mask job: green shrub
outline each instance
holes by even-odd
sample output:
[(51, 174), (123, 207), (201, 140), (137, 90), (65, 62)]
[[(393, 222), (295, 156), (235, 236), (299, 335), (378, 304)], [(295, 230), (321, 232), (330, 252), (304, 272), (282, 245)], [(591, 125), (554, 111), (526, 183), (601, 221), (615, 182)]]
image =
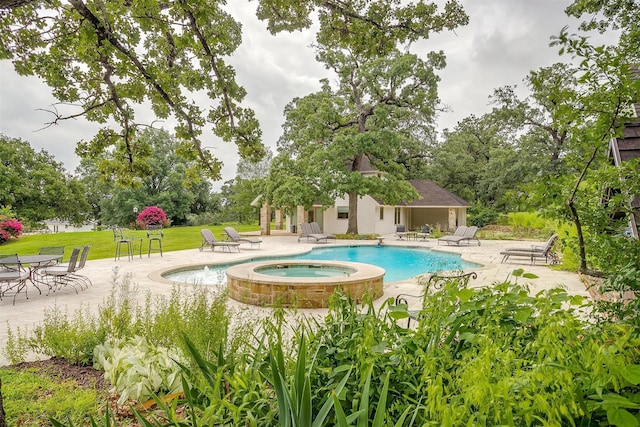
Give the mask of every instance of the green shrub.
[(499, 212), (494, 208), (478, 205), (470, 207), (468, 211), (468, 216), (467, 220), (468, 224), (473, 225), (479, 227), (483, 227), (487, 225), (496, 223), (499, 216)]
[(373, 234), (336, 234), (336, 239), (345, 240), (375, 240), (377, 239), (377, 235)]
[[(211, 357), (222, 342), (232, 353), (247, 342), (254, 325), (248, 314), (226, 309), (227, 297), (225, 293), (210, 292), (206, 287), (174, 288), (170, 297), (146, 295), (144, 305), (139, 305), (137, 287), (131, 284), (130, 276), (119, 278), (116, 271), (113, 277), (112, 292), (95, 314), (85, 310), (78, 310), (71, 316), (56, 306), (45, 313), (45, 319), (42, 324), (35, 327), (32, 334), (9, 331), (11, 338), (2, 353), (14, 363), (24, 360), (28, 348), (36, 354), (52, 357), (63, 357), (77, 364), (93, 364), (93, 348), (113, 338), (124, 339), (143, 335), (151, 345), (187, 350), (181, 337), (186, 334), (206, 357)], [(232, 334), (228, 333), (232, 319), (237, 323)]]

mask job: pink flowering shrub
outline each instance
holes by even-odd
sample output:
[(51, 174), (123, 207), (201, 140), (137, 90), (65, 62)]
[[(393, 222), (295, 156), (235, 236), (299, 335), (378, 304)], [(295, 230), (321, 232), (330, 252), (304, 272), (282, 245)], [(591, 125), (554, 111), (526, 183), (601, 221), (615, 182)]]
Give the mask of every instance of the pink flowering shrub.
[(15, 219), (2, 216), (0, 216), (0, 243), (4, 243), (11, 238), (18, 238), (22, 234), (23, 226), (21, 222)]
[(165, 226), (168, 222), (167, 217), (164, 211), (160, 208), (156, 206), (148, 206), (140, 212), (137, 218), (136, 222), (141, 228), (145, 228), (149, 225), (160, 225)]

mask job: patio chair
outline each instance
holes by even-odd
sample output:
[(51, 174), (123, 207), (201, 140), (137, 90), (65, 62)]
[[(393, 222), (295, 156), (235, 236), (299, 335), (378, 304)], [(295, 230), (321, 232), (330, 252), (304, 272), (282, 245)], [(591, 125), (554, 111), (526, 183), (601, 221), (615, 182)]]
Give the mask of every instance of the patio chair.
[(227, 236), (232, 242), (243, 243), (249, 243), (252, 249), (256, 244), (259, 250), (261, 244), (262, 240), (258, 238), (245, 236), (241, 236), (235, 228), (229, 226), (224, 228), (224, 231)]
[(403, 240), (406, 235), (407, 237), (407, 233), (406, 226), (404, 225), (396, 225), (396, 230), (395, 235), (396, 233), (397, 240)]
[(310, 239), (313, 239), (315, 243), (327, 243), (327, 236), (323, 234), (317, 234), (313, 232), (309, 223), (300, 223), (299, 228), (301, 231), (298, 237), (298, 242), (305, 237), (308, 243)]
[(480, 247), (481, 243), (476, 236), (478, 230), (478, 226), (465, 227), (467, 226), (459, 226), (454, 235), (448, 236), (444, 236), (437, 240), (439, 245), (441, 241), (447, 242), (447, 246), (452, 244), (459, 245), (463, 243), (468, 244), (472, 241), (475, 240)]
[(505, 263), (510, 257), (525, 257), (530, 259), (531, 264), (534, 264), (536, 259), (543, 259), (548, 263), (554, 264), (558, 262), (557, 255), (553, 252), (553, 248), (558, 239), (558, 234), (553, 234), (546, 242), (544, 245), (532, 245), (530, 248), (520, 247), (507, 248), (499, 253), (503, 256), (501, 263)]
[(430, 232), (430, 228), (428, 225), (424, 225), (422, 226), (421, 227), (421, 231), (416, 233), (416, 238), (420, 238), (422, 241), (426, 241), (427, 237), (431, 236)]
[(121, 257), (123, 250), (123, 246), (127, 253), (127, 257), (130, 261), (133, 257), (135, 248), (134, 243), (139, 243), (139, 253), (140, 259), (142, 256), (142, 238), (127, 234), (124, 233), (123, 229), (114, 226), (113, 230), (114, 240), (116, 243), (116, 248), (114, 260), (117, 261)]
[(395, 303), (397, 305), (406, 305), (408, 314), (407, 323), (407, 328), (409, 328), (412, 320), (417, 321), (422, 317), (422, 308), (418, 309), (409, 309), (409, 302), (408, 298), (418, 299), (422, 302), (431, 294), (433, 290), (441, 290), (446, 283), (452, 281), (456, 281), (459, 288), (466, 288), (471, 279), (477, 279), (477, 273), (473, 272), (465, 273), (460, 271), (456, 274), (449, 275), (437, 273), (432, 275), (428, 280), (422, 293), (418, 295), (408, 294), (400, 294), (396, 296)]
[(29, 271), (23, 267), (18, 258), (18, 254), (12, 254), (10, 255), (2, 255), (2, 264), (5, 268), (0, 271), (0, 301), (4, 297), (7, 292), (13, 291), (13, 305), (15, 305), (16, 296), (24, 289), (26, 299), (28, 299), (27, 288), (27, 280), (29, 280), (31, 276)]
[(63, 246), (48, 246), (44, 247), (40, 247), (38, 255), (60, 255), (58, 259), (57, 257), (54, 261), (52, 261), (50, 265), (53, 265), (57, 263), (61, 263), (63, 259), (64, 255), (64, 251), (65, 247)]
[(78, 290), (76, 286), (77, 280), (73, 275), (76, 270), (76, 268), (80, 254), (83, 248), (81, 247), (75, 247), (72, 252), (69, 260), (66, 265), (58, 264), (57, 265), (43, 268), (40, 273), (45, 279), (49, 280), (49, 290), (55, 292), (63, 286), (71, 286), (77, 294)]
[(211, 230), (207, 229), (202, 229), (200, 232), (203, 239), (201, 246), (198, 250), (203, 251), (205, 247), (209, 246), (213, 252), (216, 247), (220, 247), (221, 251), (225, 251), (231, 252), (231, 248), (236, 248), (237, 251), (240, 252), (239, 245), (241, 244), (237, 242), (225, 241), (218, 241), (215, 237)]
[(147, 231), (146, 233), (148, 241), (148, 256), (149, 258), (152, 250), (152, 243), (155, 242), (158, 244), (158, 247), (161, 257), (163, 256), (162, 247), (162, 241), (164, 234), (162, 229), (162, 225), (149, 225), (146, 227)]
[(331, 234), (325, 233), (321, 230), (319, 224), (316, 222), (311, 222), (310, 224), (311, 230), (313, 234), (324, 235), (327, 237), (327, 240), (336, 240), (335, 236)]
[(74, 279), (79, 283), (81, 288), (88, 288), (88, 286), (92, 284), (91, 280), (86, 276), (78, 274), (77, 275), (77, 271), (83, 269), (86, 263), (89, 251), (92, 245), (87, 245), (83, 247), (79, 257), (79, 260), (73, 272), (70, 277)]

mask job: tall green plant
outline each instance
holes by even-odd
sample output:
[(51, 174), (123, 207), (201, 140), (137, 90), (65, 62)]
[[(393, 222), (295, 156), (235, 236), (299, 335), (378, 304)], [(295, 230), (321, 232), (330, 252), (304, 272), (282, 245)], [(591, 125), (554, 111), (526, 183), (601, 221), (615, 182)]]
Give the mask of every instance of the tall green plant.
[[(309, 374), (314, 368), (315, 356), (311, 361), (307, 361), (307, 346), (305, 336), (299, 337), (297, 357), (294, 367), (293, 377), (290, 383), (291, 376), (285, 366), (285, 358), (281, 342), (272, 349), (268, 357), (270, 369), (267, 378), (273, 387), (277, 398), (279, 413), (279, 426), (284, 427), (298, 427), (309, 426), (318, 427), (325, 425), (325, 421), (334, 404), (334, 400), (330, 394), (326, 395), (319, 411), (315, 412), (312, 402), (312, 385)], [(339, 395), (344, 387), (350, 375), (350, 371), (344, 375), (342, 380), (332, 392)]]

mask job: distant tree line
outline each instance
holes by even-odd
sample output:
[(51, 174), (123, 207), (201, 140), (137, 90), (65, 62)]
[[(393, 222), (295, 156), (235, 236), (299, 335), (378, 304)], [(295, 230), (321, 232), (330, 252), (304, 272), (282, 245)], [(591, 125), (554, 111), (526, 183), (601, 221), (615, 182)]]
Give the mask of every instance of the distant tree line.
[(238, 178), (225, 184), (219, 193), (212, 191), (212, 180), (190, 173), (190, 161), (179, 154), (176, 139), (164, 130), (147, 129), (138, 136), (152, 151), (145, 166), (147, 173), (146, 177), (134, 180), (128, 185), (124, 185), (115, 178), (99, 171), (99, 160), (83, 159), (74, 173), (69, 173), (44, 150), (37, 152), (25, 141), (0, 134), (0, 206), (10, 206), (12, 211), (30, 228), (40, 228), (45, 220), (58, 219), (78, 224), (94, 221), (103, 226), (135, 226), (136, 215), (147, 206), (159, 206), (165, 211), (171, 225), (189, 225), (233, 221), (246, 223), (258, 221), (258, 208), (251, 207), (250, 202), (254, 196), (250, 186), (242, 193), (248, 181)]

